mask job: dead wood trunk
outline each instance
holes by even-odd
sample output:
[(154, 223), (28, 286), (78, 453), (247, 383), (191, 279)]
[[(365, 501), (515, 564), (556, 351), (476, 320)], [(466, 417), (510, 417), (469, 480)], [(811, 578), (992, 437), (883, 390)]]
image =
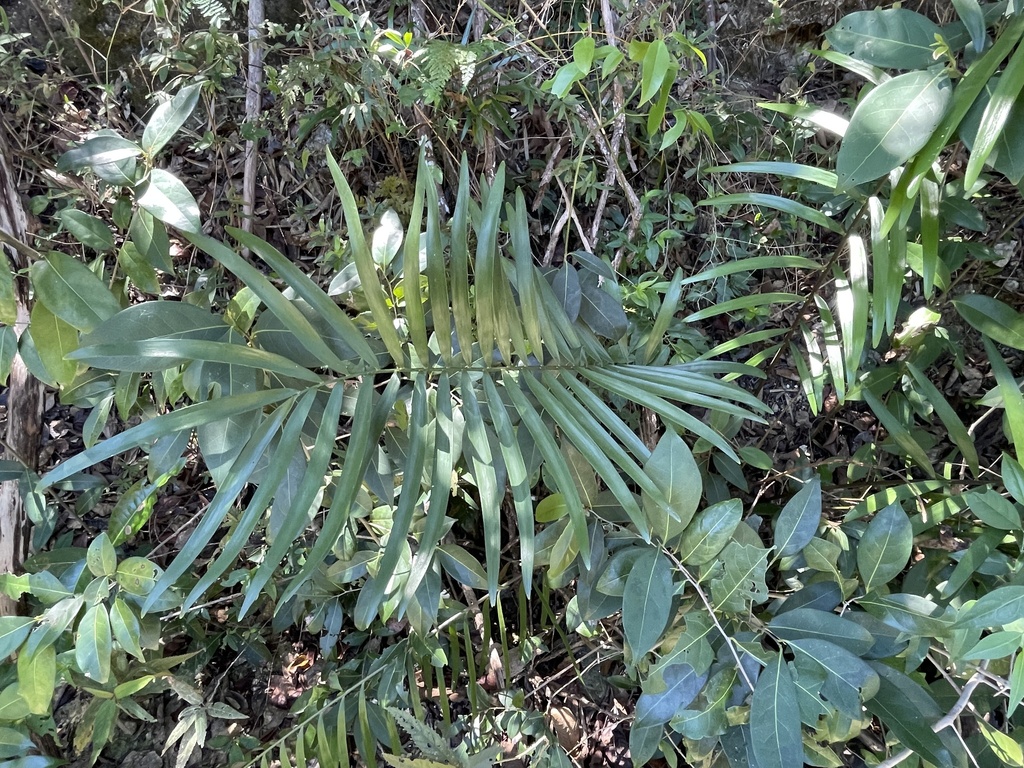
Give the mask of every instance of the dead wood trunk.
[[(43, 397), (42, 384), (30, 374), (21, 358), (18, 354), (13, 361), (8, 382), (6, 452), (16, 454), (7, 458), (19, 459), (35, 470), (40, 438)], [(16, 573), (29, 552), (29, 528), (18, 481), (0, 483), (0, 573)], [(25, 242), (27, 221), (17, 190), (13, 173), (13, 162), (4, 136), (0, 130), (0, 229), (19, 242)], [(19, 339), (29, 320), (29, 292), (26, 277), (16, 278), (17, 319), (15, 329)], [(0, 255), (8, 258), (16, 273), (27, 266), (22, 255), (0, 244)], [(0, 593), (0, 617), (17, 613), (17, 602)], [(0, 263), (0, 268), (7, 269), (9, 264)]]

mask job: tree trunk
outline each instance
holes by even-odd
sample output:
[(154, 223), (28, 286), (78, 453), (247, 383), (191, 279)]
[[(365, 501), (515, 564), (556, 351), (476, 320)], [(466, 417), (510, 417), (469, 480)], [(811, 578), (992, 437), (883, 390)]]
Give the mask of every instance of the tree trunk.
[[(36, 466), (40, 438), (43, 397), (42, 385), (28, 371), (20, 355), (15, 356), (8, 381), (6, 451), (9, 458), (19, 459), (34, 470)], [(17, 481), (0, 483), (0, 573), (17, 573), (27, 555), (29, 546), (29, 525), (25, 514), (21, 490)], [(19, 242), (25, 242), (27, 221), (18, 195), (13, 173), (13, 165), (5, 138), (0, 131), (0, 229)], [(16, 333), (19, 338), (29, 322), (29, 293), (26, 277), (22, 276), (15, 279), (17, 307)], [(0, 257), (10, 258), (10, 264), (0, 262), (0, 269), (14, 268), (15, 274), (27, 267), (24, 256), (0, 244)], [(17, 602), (0, 593), (0, 617), (17, 613)]]

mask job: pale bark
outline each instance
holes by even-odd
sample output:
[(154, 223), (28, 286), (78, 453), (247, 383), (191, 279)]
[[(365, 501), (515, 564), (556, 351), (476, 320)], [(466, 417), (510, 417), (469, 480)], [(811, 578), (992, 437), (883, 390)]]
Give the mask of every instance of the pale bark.
[[(35, 470), (40, 437), (43, 397), (42, 385), (28, 371), (18, 354), (13, 361), (8, 382), (6, 447), (5, 457), (20, 460)], [(17, 573), (27, 555), (29, 544), (29, 529), (18, 481), (0, 483), (0, 573)], [(4, 136), (0, 132), (0, 229), (18, 242), (25, 242), (27, 219), (17, 192), (11, 159)], [(19, 337), (29, 323), (29, 292), (24, 277), (16, 279), (17, 316), (15, 331)], [(0, 256), (8, 259), (16, 272), (26, 267), (23, 256), (12, 249), (0, 245)], [(0, 616), (11, 615), (17, 612), (17, 602), (0, 593)], [(8, 268), (7, 264), (0, 263), (0, 268)]]

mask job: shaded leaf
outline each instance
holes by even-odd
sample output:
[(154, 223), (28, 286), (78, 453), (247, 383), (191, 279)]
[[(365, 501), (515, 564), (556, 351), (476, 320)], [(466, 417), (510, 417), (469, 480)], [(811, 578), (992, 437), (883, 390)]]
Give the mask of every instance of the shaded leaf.
[(790, 768), (803, 764), (803, 748), (799, 709), (797, 703), (797, 691), (783, 656), (779, 653), (774, 655), (774, 660), (768, 664), (758, 679), (751, 702), (750, 719), (750, 729), (754, 756), (761, 768)]
[(775, 547), (780, 557), (788, 557), (799, 553), (814, 537), (821, 519), (822, 509), (821, 482), (816, 476), (801, 488), (799, 492), (790, 499), (779, 514), (775, 522)]
[(869, 524), (857, 548), (857, 561), (865, 591), (869, 593), (879, 586), (888, 583), (902, 572), (908, 562), (913, 544), (913, 530), (909, 519), (898, 502), (893, 503), (881, 510)]
[(626, 641), (634, 663), (657, 644), (667, 626), (670, 615), (674, 590), (671, 566), (666, 558), (658, 550), (648, 549), (637, 558), (627, 576), (623, 593), (623, 626)]
[(934, 63), (932, 46), (941, 30), (937, 25), (925, 16), (907, 9), (894, 8), (883, 10), (866, 11), (847, 14), (834, 26), (825, 33), (826, 38), (835, 50), (851, 55), (862, 61), (884, 69), (925, 69)]

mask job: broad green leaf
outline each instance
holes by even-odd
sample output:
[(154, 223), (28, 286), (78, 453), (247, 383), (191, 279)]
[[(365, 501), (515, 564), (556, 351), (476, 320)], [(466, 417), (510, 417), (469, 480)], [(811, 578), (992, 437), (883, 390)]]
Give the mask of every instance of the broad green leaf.
[(810, 124), (840, 138), (844, 136), (849, 125), (849, 121), (832, 111), (817, 108), (804, 104), (762, 102), (756, 105), (760, 108), (780, 113)]
[(214, 341), (225, 338), (228, 330), (221, 317), (209, 311), (184, 302), (166, 301), (151, 301), (122, 310), (99, 325), (91, 332), (82, 334), (81, 344), (85, 346), (140, 341), (156, 338), (169, 339), (198, 339)]
[(31, 334), (36, 352), (50, 379), (63, 386), (71, 383), (75, 378), (79, 365), (66, 357), (78, 347), (78, 334), (75, 328), (54, 315), (45, 303), (36, 301), (31, 310)]
[[(660, 684), (657, 690), (644, 691), (636, 702), (635, 713), (635, 723), (644, 726), (667, 723), (681, 710), (692, 702), (703, 687), (707, 678), (706, 674), (697, 675), (690, 663), (671, 664), (660, 671)], [(649, 677), (645, 683), (645, 688), (655, 678)]]
[(645, 654), (656, 646), (667, 626), (671, 612), (674, 589), (671, 566), (666, 558), (657, 550), (649, 548), (634, 563), (626, 579), (623, 595), (623, 612), (622, 619), (626, 642), (633, 664), (637, 663)]
[(378, 227), (374, 230), (371, 241), (371, 255), (376, 265), (385, 271), (399, 251), (404, 237), (404, 232), (401, 220), (396, 212), (392, 209), (388, 209), (383, 213)]
[(14, 722), (22, 719), (26, 717), (30, 714), (28, 707), (24, 699), (19, 693), (17, 684), (10, 684), (0, 692), (0, 722)]
[(932, 46), (941, 30), (934, 22), (922, 15), (907, 9), (892, 9), (857, 12), (848, 14), (824, 34), (834, 49), (873, 65), (886, 69), (925, 69), (934, 64)]
[(737, 499), (730, 499), (711, 506), (697, 514), (687, 527), (675, 548), (682, 563), (689, 565), (703, 565), (711, 561), (731, 539), (742, 515), (742, 502)]
[(857, 563), (864, 585), (865, 592), (869, 593), (879, 586), (890, 582), (904, 570), (909, 559), (913, 544), (913, 531), (909, 518), (898, 503), (893, 503), (880, 511), (869, 524), (857, 547)]
[(664, 40), (659, 38), (650, 43), (642, 62), (641, 93), (639, 105), (642, 106), (652, 99), (660, 90), (674, 64), (672, 56)]
[(137, 199), (138, 204), (157, 219), (184, 232), (197, 234), (201, 232), (200, 214), (198, 205), (191, 193), (177, 177), (160, 168), (154, 168), (151, 172), (148, 180)]
[(1010, 685), (1006, 707), (1007, 718), (1011, 716), (1024, 697), (1024, 650), (1016, 655), (1014, 659), (1009, 679)]
[[(111, 542), (116, 546), (121, 544), (139, 532), (151, 516), (155, 502), (157, 486), (148, 482), (144, 478), (131, 485), (117, 500), (108, 520), (108, 530)], [(185, 432), (186, 439), (190, 436)]]
[(699, 469), (688, 446), (674, 431), (667, 430), (642, 468), (661, 492), (661, 499), (644, 497), (644, 511), (653, 533), (663, 542), (670, 541), (684, 531), (691, 521), (701, 499), (703, 485)]
[(56, 649), (54, 645), (48, 644), (36, 648), (31, 652), (24, 650), (19, 654), (17, 662), (18, 682), (18, 690), (32, 714), (41, 715), (49, 714), (56, 684)]
[(169, 274), (173, 274), (174, 268), (170, 253), (170, 244), (165, 225), (150, 213), (142, 208), (137, 208), (134, 213), (129, 226), (129, 231), (131, 238), (141, 256), (153, 267)]
[(135, 158), (142, 154), (142, 149), (135, 143), (116, 135), (98, 135), (85, 140), (82, 144), (69, 150), (62, 155), (57, 164), (57, 171), (78, 170), (89, 167), (94, 168), (98, 166), (107, 165)]
[(777, 653), (758, 678), (751, 702), (750, 724), (753, 752), (760, 768), (790, 768), (803, 764), (803, 748), (799, 708), (797, 702), (797, 692), (788, 667), (781, 653)]
[(33, 619), (27, 617), (13, 616), (2, 616), (0, 620), (0, 659), (5, 659), (17, 650), (28, 636), (32, 630), (34, 623)]
[(460, 583), (477, 590), (488, 590), (487, 575), (477, 559), (462, 547), (452, 544), (445, 544), (438, 547), (438, 559), (445, 571)]
[(74, 238), (84, 245), (98, 253), (104, 253), (114, 249), (114, 240), (109, 228), (104, 221), (83, 211), (72, 208), (66, 208), (59, 212), (59, 217), (63, 225)]
[(1024, 316), (1000, 300), (987, 296), (975, 294), (968, 294), (952, 300), (961, 317), (971, 325), (997, 342), (1019, 350), (1024, 350)]
[(968, 628), (983, 629), (1003, 626), (1012, 623), (1024, 615), (1024, 586), (1002, 586), (983, 596), (969, 607), (961, 610), (956, 622), (957, 628)]
[(621, 301), (597, 284), (597, 277), (588, 272), (581, 281), (581, 295), (579, 321), (586, 325), (596, 334), (610, 341), (617, 341), (628, 331), (628, 322)]
[(988, 660), (1007, 657), (1017, 652), (1021, 648), (1024, 638), (1020, 632), (1004, 631), (998, 631), (986, 636), (976, 643), (970, 650), (963, 654), (962, 658), (966, 661)]
[(66, 598), (70, 597), (72, 593), (64, 585), (51, 571), (46, 570), (28, 575), (29, 590), (33, 596), (40, 600), (45, 605), (52, 605)]
[(996, 147), (1024, 85), (1024, 49), (1018, 48), (1010, 58), (993, 90), (980, 120), (963, 180), (964, 188), (969, 189), (975, 185), (983, 167)]
[(798, 640), (790, 640), (789, 645), (798, 652), (796, 660), (799, 669), (805, 668), (809, 663), (825, 672), (825, 678), (821, 687), (821, 694), (841, 711), (852, 717), (858, 717), (861, 712), (861, 702), (874, 696), (878, 688), (878, 675), (867, 663), (835, 643), (817, 639), (805, 638)]
[(953, 756), (937, 734), (932, 731), (932, 726), (941, 716), (942, 712), (930, 695), (909, 677), (882, 664), (873, 665), (879, 676), (880, 682), (877, 694), (866, 703), (867, 711), (876, 716), (899, 742), (936, 766), (951, 766), (957, 764)]
[[(17, 319), (18, 303), (15, 294), (14, 275), (9, 261), (6, 257), (0, 261), (0, 323), (6, 327), (15, 325)], [(6, 373), (2, 377), (4, 384), (6, 381)], [(9, 370), (9, 366), (5, 370)]]
[(859, 656), (869, 651), (875, 642), (870, 632), (858, 624), (829, 612), (806, 607), (799, 607), (780, 614), (771, 620), (768, 626), (773, 635), (784, 640), (818, 639), (829, 641)]
[(987, 21), (978, 0), (951, 0), (961, 21), (969, 32), (975, 52), (979, 54), (983, 52), (986, 40)]
[(646, 547), (639, 545), (635, 546), (626, 546), (619, 549), (610, 556), (596, 584), (596, 589), (606, 595), (620, 597), (624, 595), (626, 580), (633, 566), (640, 557), (649, 551)]
[(0, 759), (16, 757), (26, 753), (35, 748), (32, 740), (28, 735), (13, 728), (5, 727), (0, 727)]
[(779, 557), (787, 557), (798, 554), (813, 538), (821, 521), (822, 503), (820, 479), (816, 476), (801, 488), (799, 492), (790, 499), (779, 514), (775, 522), (775, 539), (774, 544)]
[(113, 576), (117, 567), (117, 556), (113, 545), (107, 534), (103, 532), (93, 540), (87, 551), (86, 562), (89, 569), (94, 576)]
[(199, 99), (203, 83), (195, 83), (181, 89), (171, 98), (159, 104), (148, 121), (144, 130), (141, 145), (143, 150), (152, 158), (173, 136), (184, 124), (193, 111)]
[(989, 748), (1002, 765), (1018, 768), (1024, 768), (1024, 753), (1020, 744), (1010, 736), (1001, 732), (986, 722), (982, 718), (978, 718), (978, 723), (982, 736)]
[(154, 295), (160, 293), (160, 286), (155, 269), (140, 253), (136, 245), (130, 241), (126, 241), (118, 251), (117, 258), (118, 265), (132, 282), (141, 292)]
[(837, 174), (841, 191), (881, 177), (908, 160), (924, 147), (932, 133), (941, 122), (949, 106), (953, 94), (949, 79), (944, 72), (918, 71), (896, 77), (872, 90), (856, 107), (837, 158)]
[(51, 252), (44, 261), (34, 262), (30, 268), (31, 281), (38, 300), (42, 301), (52, 313), (66, 323), (83, 332), (91, 331), (101, 323), (121, 310), (120, 304), (102, 281), (82, 263), (62, 253)]
[(146, 596), (150, 593), (157, 580), (158, 570), (156, 566), (146, 558), (140, 557), (130, 557), (118, 564), (115, 575), (115, 579), (124, 591), (137, 596)]
[(769, 597), (765, 581), (768, 563), (767, 558), (768, 551), (761, 546), (750, 543), (741, 543), (738, 539), (730, 541), (720, 555), (713, 562), (709, 576), (712, 601), (720, 610), (737, 613), (748, 613), (752, 604), (762, 604)]
[(141, 661), (144, 661), (143, 652), (139, 643), (139, 639), (142, 633), (140, 622), (130, 606), (117, 596), (110, 608), (110, 622), (114, 638), (125, 651)]
[(75, 637), (75, 659), (80, 670), (88, 677), (101, 684), (106, 682), (110, 673), (110, 656), (112, 648), (112, 641), (110, 625), (105, 604), (97, 604), (88, 609), (80, 621)]
[(994, 528), (1006, 531), (1021, 530), (1021, 518), (1019, 510), (1009, 501), (993, 490), (989, 489), (983, 492), (973, 491), (964, 494), (971, 510), (983, 523)]

